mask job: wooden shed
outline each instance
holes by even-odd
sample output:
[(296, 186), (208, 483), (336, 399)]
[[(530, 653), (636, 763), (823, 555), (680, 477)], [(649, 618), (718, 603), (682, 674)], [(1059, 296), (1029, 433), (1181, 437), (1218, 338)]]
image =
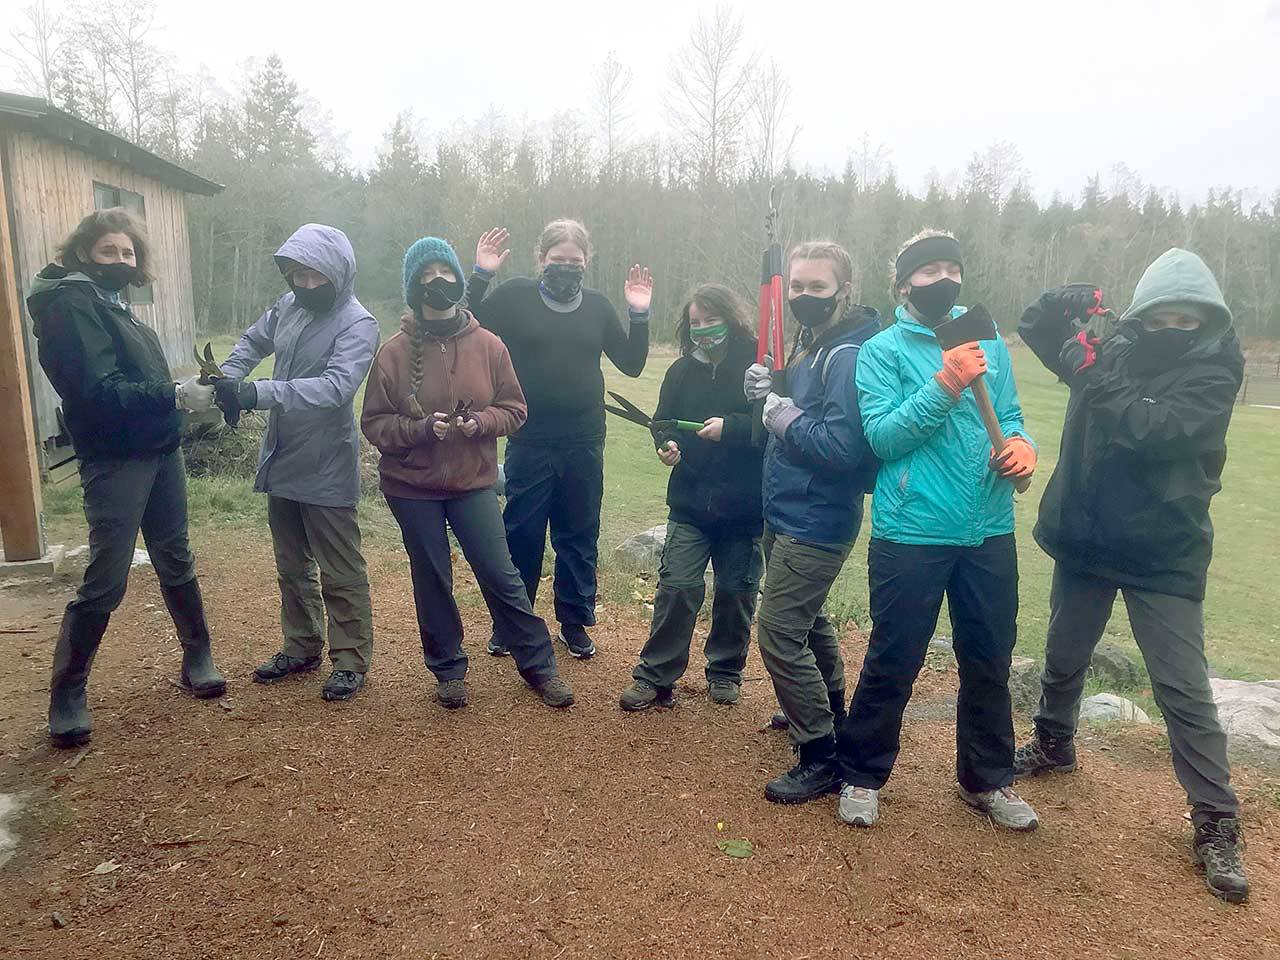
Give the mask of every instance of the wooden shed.
[(35, 435), (45, 471), (64, 459), (67, 440), (61, 423), (58, 397), (39, 366), (25, 300), (32, 277), (52, 259), (61, 240), (92, 210), (115, 206), (127, 207), (146, 221), (151, 241), (151, 269), (156, 279), (149, 288), (126, 288), (135, 316), (158, 332), (171, 366), (177, 369), (189, 366), (194, 342), (194, 311), (190, 247), (185, 206), (186, 194), (216, 195), (223, 187), (53, 106), (41, 99), (0, 92), (0, 164), (17, 278), (18, 298), (25, 321), (27, 365), (30, 379)]

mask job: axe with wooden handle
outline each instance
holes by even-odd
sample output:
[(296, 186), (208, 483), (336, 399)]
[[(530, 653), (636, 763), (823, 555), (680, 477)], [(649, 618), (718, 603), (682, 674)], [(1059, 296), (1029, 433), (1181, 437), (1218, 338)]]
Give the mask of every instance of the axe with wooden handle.
[[(983, 304), (973, 304), (963, 315), (945, 320), (931, 329), (944, 352), (962, 345), (980, 341), (997, 339), (997, 331), (994, 321)], [(1007, 443), (985, 384), (984, 376), (978, 376), (970, 385), (993, 449), (998, 457)], [(1020, 493), (1024, 492), (1030, 487), (1031, 477), (1014, 480), (1015, 489)]]

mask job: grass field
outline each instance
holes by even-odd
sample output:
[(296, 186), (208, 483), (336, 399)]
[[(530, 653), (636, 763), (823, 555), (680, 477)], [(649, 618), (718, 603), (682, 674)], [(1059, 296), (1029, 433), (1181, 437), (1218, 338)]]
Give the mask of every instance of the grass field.
[[(1280, 475), (1280, 411), (1239, 406), (1229, 434), (1230, 456), (1221, 492), (1213, 504), (1217, 540), (1206, 607), (1207, 651), (1212, 667), (1224, 677), (1262, 679), (1280, 676), (1280, 596), (1268, 572), (1276, 557), (1275, 536), (1280, 527), (1280, 505), (1274, 491)], [(606, 451), (606, 476), (601, 541), (601, 603), (632, 605), (638, 610), (653, 588), (611, 568), (613, 550), (625, 537), (666, 520), (665, 488), (668, 471), (656, 459), (647, 431), (611, 419)], [(1025, 349), (1014, 349), (1014, 361), (1028, 427), (1041, 448), (1036, 482), (1016, 506), (1021, 573), (1018, 653), (1040, 659), (1044, 650), (1051, 563), (1030, 537), (1041, 494), (1055, 463), (1066, 393)], [(256, 525), (265, 530), (265, 503), (243, 480), (197, 479), (189, 485), (192, 521), (200, 525)], [(867, 629), (866, 536), (870, 520), (831, 595), (831, 611)], [(663, 374), (676, 355), (668, 349), (655, 348), (644, 374), (636, 380), (622, 376), (605, 362), (606, 383), (642, 408), (653, 409)], [(46, 509), (53, 534), (68, 541), (83, 535), (78, 486), (70, 482), (46, 490)], [(360, 505), (365, 533), (371, 548), (396, 548), (400, 533), (381, 499), (373, 496)], [(1136, 649), (1120, 604), (1107, 636), (1130, 650)], [(215, 355), (226, 356), (235, 339), (225, 336), (214, 340)], [(269, 376), (269, 359), (254, 375)], [(944, 616), (938, 632), (950, 633)]]

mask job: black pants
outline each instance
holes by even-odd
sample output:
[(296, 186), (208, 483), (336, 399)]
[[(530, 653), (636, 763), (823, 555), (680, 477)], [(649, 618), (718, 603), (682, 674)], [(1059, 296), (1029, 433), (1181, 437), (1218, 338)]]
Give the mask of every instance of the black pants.
[(504, 461), (506, 504), (503, 515), (510, 555), (525, 585), (530, 605), (534, 603), (542, 570), (548, 526), (555, 557), (554, 588), (555, 617), (562, 625), (594, 625), (597, 587), (596, 572), (603, 484), (604, 443), (573, 446), (547, 446), (521, 443), (509, 440)]
[(957, 780), (970, 792), (987, 791), (1012, 784), (1014, 742), (1008, 679), (1016, 632), (1018, 572), (1014, 535), (990, 538), (977, 547), (908, 545), (872, 539), (869, 551), (870, 610), (873, 624), (869, 647), (846, 720), (838, 735), (838, 751), (845, 783), (878, 790), (887, 782), (899, 751), (902, 716), (935, 629), (944, 594), (948, 602), (960, 681), (957, 709)]
[(194, 578), (194, 560), (189, 546), (185, 467), (181, 450), (166, 454), (118, 460), (100, 460), (81, 463), (80, 470), (85, 515), (89, 528), (89, 561), (81, 587), (68, 608), (79, 612), (111, 614), (124, 598), (139, 529), (162, 587), (179, 587)]
[(534, 685), (557, 674), (555, 658), (545, 621), (534, 614), (507, 548), (496, 495), (491, 488), (445, 500), (418, 500), (387, 496), (387, 503), (400, 526), (410, 561), (415, 603), (426, 665), (439, 682), (464, 678), (469, 661), (462, 647), (463, 625), (453, 594), (452, 554), (445, 523), (452, 530), (480, 587), (494, 622), (494, 634), (507, 646), (523, 678)]

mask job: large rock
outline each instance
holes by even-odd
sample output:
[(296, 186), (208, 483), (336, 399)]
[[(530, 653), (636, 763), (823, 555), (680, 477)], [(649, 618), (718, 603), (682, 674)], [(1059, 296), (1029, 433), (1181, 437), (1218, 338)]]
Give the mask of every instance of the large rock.
[(1132, 656), (1117, 644), (1110, 642), (1103, 642), (1098, 645), (1093, 654), (1090, 666), (1093, 674), (1108, 686), (1124, 689), (1140, 687), (1146, 685), (1142, 669)]
[(1104, 693), (1090, 697), (1083, 701), (1079, 715), (1081, 721), (1096, 722), (1120, 721), (1142, 723), (1151, 723), (1150, 717), (1132, 701), (1114, 694)]
[(1234, 760), (1280, 766), (1280, 681), (1251, 682), (1213, 679), (1211, 683), (1220, 721), (1228, 735), (1229, 752)]
[(1041, 689), (1040, 684), (1041, 666), (1035, 659), (1019, 656), (1013, 656), (1011, 664), (1009, 682), (1009, 688), (1014, 711), (1032, 713), (1038, 707)]
[(658, 567), (666, 536), (666, 523), (648, 529), (624, 540), (614, 551), (614, 557), (621, 568), (638, 573), (657, 573)]

